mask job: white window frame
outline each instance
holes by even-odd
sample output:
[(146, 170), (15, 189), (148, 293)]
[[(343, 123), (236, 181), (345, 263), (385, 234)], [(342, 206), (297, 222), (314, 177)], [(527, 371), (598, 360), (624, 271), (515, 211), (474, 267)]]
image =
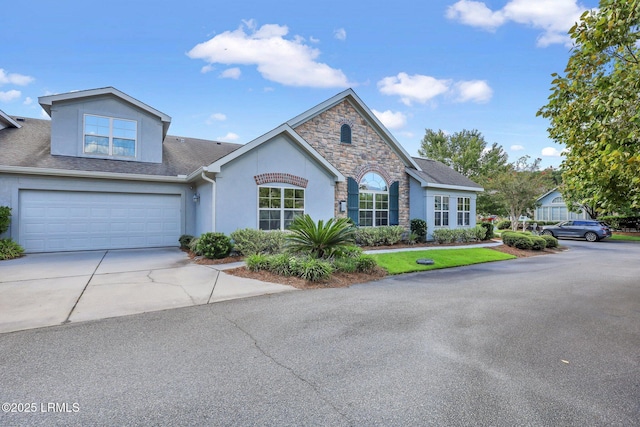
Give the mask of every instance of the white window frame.
[[(471, 201), (471, 197), (457, 197), (457, 226), (470, 226)], [(462, 203), (462, 210), (461, 207), (461, 201)]]
[[(434, 195), (434, 227), (449, 227), (450, 196), (446, 195)], [(440, 203), (441, 209), (436, 209), (438, 199), (440, 199)], [(440, 223), (438, 223), (436, 213), (440, 213)], [(444, 199), (446, 199), (446, 203), (447, 209), (443, 209), (444, 205), (445, 207)]]
[[(94, 114), (83, 114), (83, 137), (82, 139), (83, 153), (88, 155), (130, 158), (135, 158), (137, 155), (137, 140), (138, 122), (135, 120), (119, 118)], [(109, 120), (109, 133), (104, 135), (98, 134), (87, 133), (87, 117), (94, 117)], [(107, 153), (90, 152), (86, 151), (86, 136), (96, 136), (106, 138), (108, 138), (109, 144)], [(135, 138), (126, 138), (114, 136), (114, 120), (119, 121), (133, 123), (135, 124)], [(114, 154), (114, 139), (132, 140), (134, 144), (134, 152), (132, 156), (118, 154)]]
[[(360, 190), (358, 197), (359, 197), (358, 204), (359, 226), (366, 227), (372, 227), (389, 226), (389, 191)], [(361, 208), (361, 198), (363, 194), (371, 195), (372, 199), (372, 208), (370, 209)], [(360, 215), (364, 212), (371, 212), (371, 225), (362, 225), (362, 218)], [(377, 205), (385, 202), (382, 198), (382, 196), (386, 196), (386, 208), (378, 208)]]
[[(258, 185), (257, 196), (257, 229), (268, 231), (279, 230), (286, 230), (288, 227), (284, 224), (288, 221), (288, 226), (295, 216), (305, 214), (306, 198), (306, 192), (304, 188), (292, 186), (272, 185)], [(265, 188), (272, 189), (278, 189), (280, 192), (280, 206), (276, 208), (266, 208), (260, 206), (260, 190)], [(261, 211), (279, 212), (279, 228), (261, 228)], [(301, 200), (295, 198), (295, 191), (303, 191), (302, 204), (303, 204), (302, 209), (295, 208), (285, 208), (285, 194), (286, 190), (294, 190), (294, 200)], [(285, 218), (287, 212), (292, 212), (295, 214), (291, 220)], [(275, 221), (271, 219), (268, 221)]]

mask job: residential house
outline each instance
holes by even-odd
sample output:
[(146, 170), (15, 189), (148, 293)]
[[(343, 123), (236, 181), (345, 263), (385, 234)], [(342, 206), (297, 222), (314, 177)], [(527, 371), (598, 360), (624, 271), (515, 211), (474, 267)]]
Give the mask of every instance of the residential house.
[(408, 229), (411, 217), (427, 220), (429, 233), (440, 227), (475, 227), (475, 198), (481, 187), (446, 166), (432, 160), (411, 157), (351, 88), (344, 91), (244, 145), (168, 135), (171, 117), (112, 87), (103, 88), (39, 97), (40, 104), (52, 120), (12, 117), (0, 112), (0, 204), (12, 207), (13, 220), (8, 235), (18, 241), (28, 252), (39, 252), (175, 246), (180, 235), (216, 231), (228, 234), (239, 228), (286, 229), (296, 216), (305, 213), (316, 219), (347, 216), (360, 226), (400, 225)]
[(561, 221), (579, 219), (592, 219), (590, 215), (586, 213), (584, 209), (580, 209), (576, 212), (570, 211), (561, 194), (556, 188), (555, 188), (536, 199), (539, 207), (536, 207), (534, 214), (534, 221)]

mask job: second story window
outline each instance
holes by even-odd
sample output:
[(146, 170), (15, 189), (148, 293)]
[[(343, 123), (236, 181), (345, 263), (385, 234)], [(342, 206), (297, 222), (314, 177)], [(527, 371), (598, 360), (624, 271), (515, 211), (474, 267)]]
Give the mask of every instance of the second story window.
[(340, 140), (341, 143), (351, 144), (352, 140), (352, 131), (351, 126), (347, 124), (343, 124), (341, 127), (341, 131)]
[(84, 115), (84, 136), (83, 147), (84, 153), (109, 156), (122, 157), (136, 157), (137, 121), (90, 115)]

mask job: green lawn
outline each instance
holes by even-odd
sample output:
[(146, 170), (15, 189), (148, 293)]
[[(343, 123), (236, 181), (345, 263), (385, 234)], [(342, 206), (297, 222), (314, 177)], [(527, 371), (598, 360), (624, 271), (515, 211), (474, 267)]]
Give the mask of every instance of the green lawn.
[[(391, 274), (398, 274), (421, 271), (454, 267), (496, 261), (512, 259), (517, 257), (490, 249), (484, 248), (466, 248), (464, 249), (439, 249), (419, 251), (409, 251), (375, 254), (372, 255), (378, 264)], [(425, 258), (434, 260), (434, 265), (421, 265), (416, 263), (416, 259)]]
[(624, 235), (613, 234), (611, 237), (612, 240), (631, 241), (640, 241), (640, 237), (636, 236), (632, 236)]

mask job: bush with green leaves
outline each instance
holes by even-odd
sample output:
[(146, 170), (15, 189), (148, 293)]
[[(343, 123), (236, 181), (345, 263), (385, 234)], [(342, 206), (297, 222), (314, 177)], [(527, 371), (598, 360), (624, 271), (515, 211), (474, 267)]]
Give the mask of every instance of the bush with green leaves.
[(240, 254), (246, 256), (257, 254), (275, 254), (281, 252), (285, 244), (285, 238), (288, 232), (279, 230), (267, 231), (249, 228), (239, 229), (231, 233), (230, 236), (234, 246), (234, 250)]
[(493, 238), (494, 236), (494, 226), (492, 223), (488, 222), (481, 222), (479, 225), (485, 229), (485, 236), (480, 240), (489, 240)]
[(557, 248), (558, 246), (558, 240), (554, 237), (550, 235), (541, 235), (540, 237), (544, 239), (546, 242), (546, 247), (549, 248)]
[(509, 220), (501, 220), (496, 223), (496, 228), (499, 230), (506, 230), (511, 229), (511, 221)]
[(530, 234), (515, 232), (506, 231), (502, 233), (502, 237), (503, 243), (510, 247), (514, 247), (520, 249), (530, 250), (533, 248), (534, 244)]
[(531, 235), (530, 238), (532, 242), (532, 249), (535, 250), (544, 250), (547, 246), (546, 240), (540, 236), (535, 235)]
[(0, 206), (0, 235), (1, 235), (7, 231), (9, 227), (11, 219), (11, 208), (6, 206)]
[(357, 258), (356, 259), (356, 271), (363, 273), (372, 273), (377, 267), (377, 263), (373, 257), (369, 255), (364, 254)]
[(208, 232), (201, 235), (196, 244), (196, 248), (195, 253), (210, 259), (219, 259), (228, 256), (232, 248), (232, 244), (229, 238), (222, 233)]
[(354, 243), (354, 229), (347, 218), (332, 218), (325, 222), (321, 219), (316, 223), (307, 213), (294, 219), (289, 229), (290, 233), (285, 238), (285, 247), (289, 253), (300, 253), (307, 254), (316, 258), (330, 258)]
[(410, 221), (410, 229), (411, 233), (416, 234), (416, 242), (425, 242), (427, 235), (427, 222), (419, 218), (415, 218)]
[(402, 241), (403, 234), (405, 233), (405, 229), (401, 226), (381, 226), (379, 227), (360, 227), (355, 230), (355, 240), (358, 245), (365, 246), (371, 246), (394, 245)]
[(297, 270), (297, 276), (305, 280), (316, 282), (325, 281), (329, 279), (333, 271), (332, 265), (328, 262), (322, 259), (307, 257), (309, 258), (302, 259)]
[(444, 228), (439, 228), (434, 230), (432, 234), (434, 239), (437, 243), (442, 244), (452, 243), (456, 241), (458, 237), (457, 233), (454, 229)]
[(0, 260), (7, 260), (17, 258), (23, 255), (24, 249), (16, 242), (9, 238), (0, 239)]
[(178, 242), (179, 240), (180, 248), (183, 249), (189, 249), (191, 243), (195, 237), (191, 235), (186, 235), (186, 234), (180, 236)]
[(248, 256), (245, 260), (246, 268), (251, 271), (269, 270), (269, 256), (262, 254), (256, 254)]

